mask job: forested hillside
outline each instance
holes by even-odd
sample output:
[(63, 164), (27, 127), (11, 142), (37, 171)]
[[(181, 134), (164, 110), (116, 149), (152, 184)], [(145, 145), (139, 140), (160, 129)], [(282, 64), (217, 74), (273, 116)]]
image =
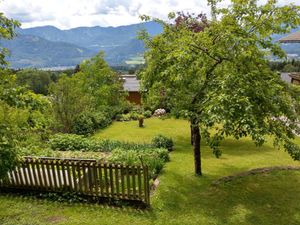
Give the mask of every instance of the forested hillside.
[[(155, 35), (162, 32), (162, 26), (154, 22), (148, 22), (133, 25), (114, 27), (80, 27), (67, 30), (61, 30), (52, 26), (47, 26), (24, 29), (17, 29), (18, 36), (14, 40), (8, 41), (1, 41), (2, 45), (10, 50), (11, 54), (8, 60), (13, 68), (36, 67), (41, 68), (46, 67), (69, 66), (74, 66), (82, 61), (95, 55), (100, 51), (105, 51), (105, 60), (112, 66), (122, 66), (129, 64), (141, 63), (142, 61), (137, 62), (135, 59), (142, 54), (145, 50), (144, 44), (140, 41), (136, 39), (138, 31), (146, 29), (150, 35)], [(287, 53), (296, 58), (300, 56), (300, 44), (283, 44), (282, 47)], [(273, 35), (274, 41), (278, 41), (284, 35)], [(293, 32), (300, 30), (300, 28), (290, 31)]]
[(31, 67), (45, 67), (68, 66), (73, 66), (79, 63), (84, 59), (89, 58), (101, 51), (105, 51), (105, 58), (110, 65), (124, 65), (125, 61), (144, 52), (144, 44), (136, 39), (137, 34), (140, 30), (145, 29), (152, 35), (158, 34), (162, 31), (162, 27), (158, 24), (153, 22), (144, 23), (117, 27), (80, 27), (68, 30), (61, 30), (52, 26), (47, 26), (24, 29), (17, 29), (18, 36), (14, 40), (8, 41), (2, 41), (3, 46), (9, 49), (11, 53), (9, 60), (12, 67), (16, 68)]

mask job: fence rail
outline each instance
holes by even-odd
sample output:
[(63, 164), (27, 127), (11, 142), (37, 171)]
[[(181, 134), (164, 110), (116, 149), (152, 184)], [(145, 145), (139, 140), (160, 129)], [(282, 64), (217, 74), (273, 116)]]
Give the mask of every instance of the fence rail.
[(148, 170), (147, 166), (135, 166), (121, 165), (102, 163), (95, 160), (67, 159), (50, 158), (48, 157), (39, 158), (25, 157), (15, 169), (9, 172), (7, 177), (0, 181), (0, 188), (24, 189), (28, 190), (52, 192), (74, 192), (89, 196), (113, 198), (114, 199), (142, 201), (148, 205), (150, 204), (150, 194)]

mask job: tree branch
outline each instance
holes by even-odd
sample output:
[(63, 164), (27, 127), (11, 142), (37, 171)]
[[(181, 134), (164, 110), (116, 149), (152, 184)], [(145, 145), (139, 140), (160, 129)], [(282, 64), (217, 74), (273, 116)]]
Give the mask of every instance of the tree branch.
[(213, 72), (219, 64), (221, 64), (224, 60), (225, 59), (221, 59), (215, 63), (206, 73), (206, 79), (203, 85), (204, 88), (203, 89), (199, 89), (201, 90), (193, 97), (192, 104), (195, 104), (197, 100), (198, 100), (201, 95), (203, 95), (203, 92), (207, 84), (209, 77)]
[(221, 61), (221, 59), (217, 57), (215, 57), (210, 54), (208, 49), (204, 47), (198, 46), (194, 44), (189, 44), (189, 46), (199, 50), (206, 54), (208, 57), (216, 61), (217, 62)]

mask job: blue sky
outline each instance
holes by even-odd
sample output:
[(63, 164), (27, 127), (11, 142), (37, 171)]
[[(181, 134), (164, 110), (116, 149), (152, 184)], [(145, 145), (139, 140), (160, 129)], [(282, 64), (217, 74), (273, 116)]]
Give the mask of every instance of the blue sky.
[[(5, 13), (6, 16), (19, 20), (22, 24), (23, 28), (36, 26), (51, 25), (64, 29), (82, 26), (115, 26), (126, 25), (140, 22), (139, 16), (144, 14), (163, 19), (165, 19), (169, 12), (178, 11), (202, 12), (209, 13), (209, 9), (206, 0), (4, 0), (0, 1), (0, 11)], [(300, 0), (278, 0), (279, 4), (284, 4), (293, 3), (300, 4)], [(228, 5), (229, 0), (225, 0), (222, 4), (224, 6)], [(259, 0), (261, 3), (267, 0)]]

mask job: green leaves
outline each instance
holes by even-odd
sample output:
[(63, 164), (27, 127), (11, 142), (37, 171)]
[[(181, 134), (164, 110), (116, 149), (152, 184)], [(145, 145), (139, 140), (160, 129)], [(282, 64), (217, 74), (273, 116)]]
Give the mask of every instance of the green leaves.
[[(238, 139), (249, 135), (257, 145), (263, 145), (266, 135), (272, 135), (281, 142), (285, 143), (285, 147), (294, 159), (298, 159), (298, 151), (291, 141), (294, 137), (294, 132), (298, 129), (296, 125), (299, 117), (299, 99), (292, 88), (283, 83), (278, 75), (270, 70), (268, 63), (265, 57), (267, 53), (280, 57), (285, 57), (284, 53), (278, 44), (272, 42), (271, 35), (285, 33), (300, 24), (300, 7), (294, 5), (278, 6), (274, 0), (261, 5), (252, 0), (232, 0), (230, 6), (225, 9), (212, 8), (218, 19), (208, 22), (207, 26), (199, 32), (191, 28), (198, 18), (180, 14), (169, 16), (169, 22), (164, 22), (164, 32), (156, 37), (146, 39), (146, 43), (149, 49), (145, 55), (147, 67), (140, 73), (143, 89), (148, 91), (145, 94), (146, 102), (151, 105), (158, 105), (162, 103), (177, 112), (184, 111), (199, 124), (206, 139), (216, 156), (220, 156), (220, 143), (227, 136), (232, 136)], [(215, 7), (218, 1), (210, 1), (211, 5)], [(210, 134), (216, 128), (217, 132)]]
[(286, 150), (291, 156), (294, 160), (298, 160), (299, 162), (300, 158), (300, 147), (297, 145), (289, 141), (287, 141), (284, 145), (284, 147)]
[[(11, 19), (6, 18), (3, 13), (0, 12), (0, 39), (11, 39), (16, 35), (15, 33), (15, 29), (21, 25), (18, 21)], [(8, 64), (6, 60), (5, 61), (5, 57), (8, 53), (8, 50), (2, 47), (0, 47), (0, 67), (4, 67)]]
[[(122, 81), (118, 75), (113, 71), (111, 69), (105, 61), (103, 53), (101, 52), (90, 60), (86, 60), (81, 63), (79, 72), (70, 77), (63, 75), (57, 83), (53, 83), (50, 87), (50, 92), (52, 96), (53, 112), (57, 122), (62, 126), (58, 128), (63, 132), (74, 132), (82, 134), (86, 134), (90, 133), (99, 127), (92, 125), (96, 123), (92, 121), (96, 114), (100, 112), (107, 116), (109, 121), (117, 112), (124, 100), (125, 92), (124, 94)], [(84, 123), (87, 122), (86, 126), (81, 130), (82, 123)]]

